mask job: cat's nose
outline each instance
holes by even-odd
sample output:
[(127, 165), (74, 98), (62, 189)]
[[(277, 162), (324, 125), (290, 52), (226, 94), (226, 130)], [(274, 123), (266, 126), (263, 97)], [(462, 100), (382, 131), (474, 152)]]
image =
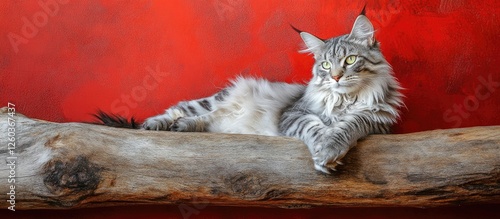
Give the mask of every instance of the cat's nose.
[(338, 82), (341, 78), (343, 75), (344, 74), (340, 74), (332, 76), (333, 79)]

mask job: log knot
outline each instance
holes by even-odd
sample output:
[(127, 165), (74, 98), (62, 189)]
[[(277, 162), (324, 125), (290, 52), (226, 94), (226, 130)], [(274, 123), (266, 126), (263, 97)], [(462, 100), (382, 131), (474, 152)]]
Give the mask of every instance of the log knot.
[(233, 194), (237, 194), (241, 197), (254, 198), (258, 197), (262, 195), (264, 189), (261, 183), (262, 181), (258, 175), (248, 174), (243, 173), (237, 174), (226, 178), (224, 182), (230, 189)]
[(100, 175), (102, 168), (97, 165), (90, 162), (86, 156), (78, 156), (74, 158), (65, 160), (54, 159), (46, 163), (43, 169), (45, 174), (43, 181), (50, 192), (55, 195), (62, 196), (73, 199), (80, 199), (85, 196), (93, 193), (98, 186), (101, 180), (101, 176)]
[(282, 198), (294, 192), (290, 189), (283, 189), (279, 186), (273, 185), (269, 182), (267, 177), (254, 171), (248, 171), (246, 172), (240, 172), (225, 178), (224, 183), (229, 190), (229, 194), (237, 195), (241, 198), (248, 200), (277, 200)]

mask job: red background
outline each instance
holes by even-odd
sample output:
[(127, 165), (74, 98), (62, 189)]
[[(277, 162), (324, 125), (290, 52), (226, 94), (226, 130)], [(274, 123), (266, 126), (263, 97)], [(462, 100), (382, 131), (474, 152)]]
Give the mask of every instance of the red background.
[[(397, 134), (424, 130), (485, 125), (500, 125), (498, 110), (500, 105), (499, 42), (500, 26), (498, 22), (500, 3), (496, 0), (473, 1), (461, 0), (431, 0), (407, 1), (396, 0), (340, 1), (315, 0), (287, 1), (214, 0), (198, 1), (173, 0), (169, 1), (95, 1), (61, 2), (45, 7), (36, 1), (0, 1), (0, 105), (6, 105), (9, 101), (16, 104), (16, 109), (27, 116), (56, 122), (91, 121), (93, 112), (97, 109), (142, 119), (157, 114), (178, 101), (211, 95), (238, 75), (257, 76), (274, 80), (303, 83), (309, 79), (312, 57), (297, 52), (301, 47), (301, 40), (289, 24), (324, 38), (348, 33), (355, 19), (366, 2), (367, 15), (377, 29), (376, 36), (387, 59), (393, 66), (396, 76), (405, 88), (407, 110), (403, 108), (402, 119), (394, 129)], [(401, 210), (365, 209), (361, 211), (349, 209), (318, 209), (311, 211), (293, 211), (293, 215), (300, 215), (339, 212), (338, 215), (371, 216), (378, 218), (436, 213), (457, 216), (480, 210), (474, 214), (488, 214), (494, 207), (477, 206), (465, 208), (421, 210)], [(109, 215), (119, 218), (126, 216), (141, 216), (140, 209), (149, 209), (149, 216), (181, 216), (176, 207), (136, 207), (137, 214), (126, 208), (112, 208), (88, 211), (64, 211), (68, 215), (78, 213), (86, 216)], [(214, 217), (229, 212), (242, 212), (257, 217), (273, 211), (241, 208), (206, 208), (199, 215)], [(291, 212), (280, 210), (286, 216)]]

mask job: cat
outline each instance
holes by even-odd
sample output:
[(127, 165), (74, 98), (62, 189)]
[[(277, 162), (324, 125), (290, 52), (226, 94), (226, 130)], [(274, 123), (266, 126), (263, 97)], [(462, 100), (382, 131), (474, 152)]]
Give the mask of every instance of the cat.
[(403, 95), (399, 92), (402, 88), (393, 75), (392, 69), (380, 51), (379, 44), (374, 37), (374, 27), (363, 13), (357, 17), (349, 34), (323, 40), (307, 32), (298, 31), (305, 45), (303, 52), (311, 53), (315, 60), (312, 70), (312, 78), (307, 85), (272, 82), (262, 79), (238, 77), (229, 86), (212, 96), (195, 100), (181, 102), (169, 108), (162, 114), (148, 118), (140, 126), (132, 120), (132, 124), (127, 124), (127, 120), (117, 116), (111, 116), (101, 112), (98, 116), (105, 125), (154, 130), (185, 132), (207, 132), (253, 134), (275, 136), (288, 136), (300, 139), (306, 144), (312, 156), (315, 169), (328, 174), (332, 173), (345, 155), (360, 139), (374, 133), (390, 133), (390, 128), (399, 118), (399, 109), (403, 104)]

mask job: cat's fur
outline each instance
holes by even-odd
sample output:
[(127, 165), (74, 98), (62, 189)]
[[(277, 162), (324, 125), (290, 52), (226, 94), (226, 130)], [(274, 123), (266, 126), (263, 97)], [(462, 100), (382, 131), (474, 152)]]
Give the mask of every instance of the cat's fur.
[[(401, 87), (394, 77), (390, 66), (384, 58), (373, 35), (374, 31), (372, 24), (364, 15), (359, 15), (350, 34), (329, 39), (325, 41), (305, 32), (299, 33), (306, 46), (305, 51), (314, 54), (315, 63), (312, 69), (313, 77), (307, 85), (270, 82), (266, 80), (240, 77), (233, 81), (232, 85), (210, 97), (182, 102), (170, 108), (163, 114), (148, 118), (142, 125), (142, 129), (190, 132), (213, 132), (268, 135), (273, 136), (283, 135), (298, 138), (305, 142), (311, 153), (317, 170), (329, 173), (350, 148), (356, 144), (357, 140), (373, 133), (389, 133), (391, 125), (398, 119), (398, 109), (402, 104), (402, 95), (399, 91)], [(354, 59), (354, 63), (346, 64)], [(350, 60), (346, 61), (347, 56)]]

